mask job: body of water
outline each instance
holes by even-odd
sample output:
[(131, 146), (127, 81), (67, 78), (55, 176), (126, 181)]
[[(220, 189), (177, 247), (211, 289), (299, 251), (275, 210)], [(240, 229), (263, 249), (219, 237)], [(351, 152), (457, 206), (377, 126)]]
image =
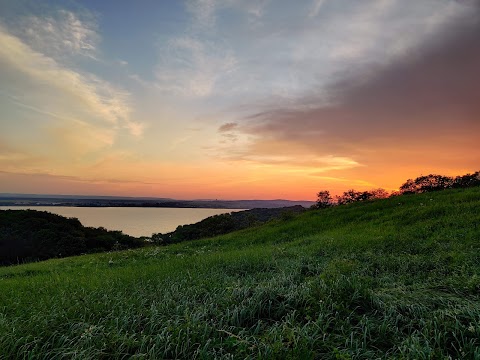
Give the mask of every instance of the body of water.
[(67, 217), (77, 217), (84, 226), (97, 227), (103, 227), (109, 230), (120, 230), (127, 234), (134, 236), (150, 236), (154, 233), (165, 233), (175, 230), (178, 225), (192, 224), (214, 215), (228, 213), (235, 211), (241, 211), (245, 209), (216, 209), (194, 208), (153, 208), (131, 207), (72, 207), (50, 206), (0, 206), (0, 210), (19, 210), (30, 209), (40, 211), (46, 211)]

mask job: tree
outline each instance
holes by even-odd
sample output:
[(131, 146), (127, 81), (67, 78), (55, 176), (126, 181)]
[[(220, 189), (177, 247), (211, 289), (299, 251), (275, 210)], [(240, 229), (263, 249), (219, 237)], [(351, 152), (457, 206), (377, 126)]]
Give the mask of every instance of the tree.
[(337, 196), (337, 203), (340, 205), (347, 204), (355, 202), (364, 200), (368, 197), (367, 192), (359, 192), (353, 189), (352, 189), (345, 191), (342, 196)]
[(417, 177), (415, 180), (409, 179), (403, 184), (400, 187), (400, 192), (403, 194), (421, 193), (426, 192), (441, 190), (451, 188), (454, 183), (454, 179), (450, 177), (446, 176), (439, 175), (433, 174)]
[(382, 188), (380, 188), (371, 190), (370, 189), (371, 199), (384, 199), (389, 197), (391, 195), (386, 190)]
[(463, 188), (476, 186), (480, 186), (480, 171), (478, 171), (472, 174), (468, 174), (461, 176), (457, 176), (454, 180), (452, 187), (457, 188)]
[(313, 205), (312, 208), (318, 209), (329, 208), (327, 207), (333, 206), (334, 203), (329, 191), (328, 190), (324, 190), (317, 193), (317, 199), (316, 204)]
[(405, 183), (400, 186), (399, 190), (400, 194), (404, 195), (407, 194), (413, 194), (417, 192), (418, 190), (414, 180), (412, 179), (408, 179)]
[(337, 196), (337, 202), (339, 205), (343, 204), (347, 204), (355, 202), (372, 200), (379, 199), (383, 199), (389, 197), (389, 193), (385, 189), (380, 188), (367, 191), (356, 191), (353, 189), (347, 190), (349, 191), (344, 192), (342, 196)]

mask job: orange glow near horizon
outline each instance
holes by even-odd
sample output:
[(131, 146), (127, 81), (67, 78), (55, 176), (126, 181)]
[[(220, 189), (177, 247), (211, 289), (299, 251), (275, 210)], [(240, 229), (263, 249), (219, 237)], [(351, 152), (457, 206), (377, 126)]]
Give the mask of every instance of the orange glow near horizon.
[(49, 175), (29, 174), (10, 174), (0, 172), (0, 181), (2, 185), (2, 192), (77, 195), (147, 197), (151, 197), (183, 199), (270, 199), (315, 200), (317, 191), (328, 190), (334, 195), (339, 195), (350, 188), (361, 191), (377, 188), (383, 188), (389, 191), (398, 190), (399, 186), (409, 178), (414, 178), (423, 174), (436, 173), (449, 176), (455, 176), (474, 172), (474, 169), (463, 169), (451, 171), (444, 168), (442, 172), (427, 168), (422, 171), (415, 167), (409, 171), (403, 167), (388, 173), (381, 172), (371, 172), (366, 168), (344, 171), (340, 177), (334, 177), (327, 173), (322, 176), (313, 176), (308, 173), (313, 170), (296, 171), (294, 175), (287, 171), (279, 169), (245, 173), (245, 169), (237, 170), (230, 166), (229, 169), (209, 170), (203, 172), (203, 177), (195, 176), (195, 173), (182, 172), (182, 179), (167, 179), (161, 182), (128, 180), (92, 180)]

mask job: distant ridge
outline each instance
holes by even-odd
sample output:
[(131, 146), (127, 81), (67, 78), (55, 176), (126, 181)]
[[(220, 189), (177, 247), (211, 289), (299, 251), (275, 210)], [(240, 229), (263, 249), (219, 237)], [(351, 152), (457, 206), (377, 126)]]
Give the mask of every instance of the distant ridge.
[(89, 207), (159, 207), (182, 208), (214, 208), (237, 209), (270, 208), (276, 208), (300, 205), (304, 207), (310, 207), (315, 202), (302, 200), (296, 201), (280, 199), (270, 200), (191, 200), (180, 200), (168, 198), (140, 197), (102, 196), (78, 195), (57, 195), (0, 193), (0, 206), (66, 206)]

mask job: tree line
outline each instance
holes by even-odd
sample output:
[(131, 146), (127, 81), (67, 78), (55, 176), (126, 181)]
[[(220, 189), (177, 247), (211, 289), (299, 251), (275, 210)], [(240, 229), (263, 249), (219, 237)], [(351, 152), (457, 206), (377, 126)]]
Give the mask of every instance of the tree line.
[(342, 205), (356, 202), (380, 199), (402, 195), (415, 194), (448, 189), (473, 187), (480, 186), (480, 171), (471, 174), (470, 173), (463, 175), (452, 177), (434, 174), (424, 175), (418, 177), (414, 179), (409, 179), (399, 187), (399, 191), (388, 192), (387, 190), (380, 188), (367, 191), (357, 191), (353, 189), (345, 191), (341, 196), (332, 197), (329, 190), (323, 190), (317, 193), (317, 198), (316, 202), (311, 208), (318, 209), (326, 208), (337, 205)]
[(0, 265), (8, 265), (84, 254), (140, 247), (146, 245), (144, 240), (124, 234), (120, 231), (110, 231), (104, 228), (84, 227), (78, 219), (65, 217), (50, 213), (31, 210), (6, 210), (0, 212)]

